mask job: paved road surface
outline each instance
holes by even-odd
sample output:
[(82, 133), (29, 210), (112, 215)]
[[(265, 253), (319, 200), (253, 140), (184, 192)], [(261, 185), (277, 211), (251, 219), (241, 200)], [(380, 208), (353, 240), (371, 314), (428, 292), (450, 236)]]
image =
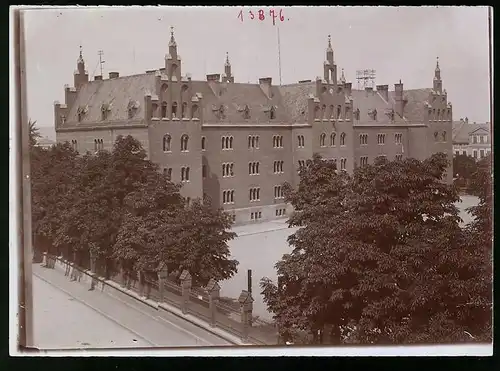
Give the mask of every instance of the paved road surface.
[(38, 264), (33, 264), (34, 328), (34, 345), (41, 349), (99, 348), (124, 347), (147, 347), (226, 346), (231, 344), (215, 335), (165, 311), (158, 311), (131, 298), (118, 298), (110, 294), (97, 291), (89, 291), (85, 285), (70, 281), (61, 271), (43, 268)]

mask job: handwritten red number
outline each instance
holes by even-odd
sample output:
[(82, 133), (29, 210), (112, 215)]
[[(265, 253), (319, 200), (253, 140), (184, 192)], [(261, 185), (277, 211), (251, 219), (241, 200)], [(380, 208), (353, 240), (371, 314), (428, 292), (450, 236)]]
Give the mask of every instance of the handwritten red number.
[(282, 10), (281, 8), (279, 13), (280, 19), (280, 21), (284, 21), (284, 16), (282, 14)]
[(258, 13), (259, 13), (259, 20), (263, 21), (265, 19), (264, 12), (261, 8)]
[(242, 19), (241, 20), (242, 23), (243, 21), (243, 14), (241, 9), (238, 15), (238, 18)]
[(249, 11), (250, 16), (252, 20), (255, 18), (255, 17), (252, 11)]
[(271, 9), (270, 12), (270, 16), (271, 16), (273, 21), (273, 25), (275, 25), (275, 19), (277, 18), (277, 14), (276, 16), (275, 13), (274, 9)]

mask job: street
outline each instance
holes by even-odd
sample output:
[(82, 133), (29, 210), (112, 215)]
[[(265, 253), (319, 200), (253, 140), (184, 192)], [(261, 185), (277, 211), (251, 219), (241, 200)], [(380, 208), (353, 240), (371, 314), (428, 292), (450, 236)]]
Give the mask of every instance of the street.
[(43, 268), (38, 264), (33, 264), (34, 345), (40, 349), (108, 348), (127, 347), (178, 347), (195, 346), (200, 347), (233, 345), (228, 342), (170, 313), (153, 309), (131, 298), (127, 299), (115, 297), (111, 294), (88, 290), (85, 285), (70, 281), (63, 273), (56, 270)]

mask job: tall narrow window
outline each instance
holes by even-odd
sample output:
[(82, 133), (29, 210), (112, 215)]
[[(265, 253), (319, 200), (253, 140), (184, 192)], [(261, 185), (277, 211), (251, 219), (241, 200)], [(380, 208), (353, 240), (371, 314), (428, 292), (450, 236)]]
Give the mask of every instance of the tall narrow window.
[(447, 138), (447, 134), (446, 131), (443, 131), (442, 136), (442, 141), (445, 142), (446, 142)]
[(233, 137), (231, 137), (233, 136), (229, 137), (229, 148), (232, 149), (233, 149)]
[(178, 103), (174, 102), (172, 104), (172, 118), (176, 118), (177, 116), (177, 104)]
[(205, 178), (206, 178), (207, 174), (206, 167), (206, 165), (202, 165), (202, 177)]
[(185, 101), (182, 105), (182, 118), (186, 118), (187, 116), (187, 108), (188, 110), (187, 104)]
[(337, 118), (340, 119), (341, 117), (342, 109), (341, 105), (338, 105), (337, 108)]
[(345, 145), (345, 139), (346, 135), (343, 131), (343, 133), (341, 133), (340, 140), (340, 145), (343, 146)]
[(334, 133), (331, 133), (330, 138), (330, 146), (335, 146), (336, 133), (332, 132)]
[(325, 147), (326, 134), (324, 133), (323, 132), (320, 136), (320, 147)]
[(181, 136), (181, 151), (184, 152), (188, 151), (188, 143), (189, 139), (188, 135), (185, 134)]
[(161, 108), (161, 116), (162, 118), (166, 118), (167, 116), (167, 103), (165, 102), (163, 102)]
[(203, 136), (201, 139), (201, 148), (202, 150), (206, 150), (206, 137)]

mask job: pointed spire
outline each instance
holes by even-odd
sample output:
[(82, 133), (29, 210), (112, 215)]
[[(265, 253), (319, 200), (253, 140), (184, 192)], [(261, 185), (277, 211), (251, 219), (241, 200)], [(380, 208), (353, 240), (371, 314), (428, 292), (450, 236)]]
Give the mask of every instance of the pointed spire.
[(82, 52), (82, 45), (80, 45), (79, 48), (79, 57), (77, 61), (77, 63), (84, 63)]
[(439, 62), (439, 57), (436, 57), (436, 66), (435, 71), (440, 71)]
[(329, 51), (333, 52), (332, 46), (331, 43), (331, 35), (328, 35), (328, 43), (327, 52), (331, 52)]
[(340, 81), (343, 85), (344, 84), (346, 83), (346, 79), (344, 73), (344, 69), (342, 68), (341, 76)]
[(173, 46), (175, 47), (177, 46), (174, 36), (174, 28), (173, 26), (169, 27), (171, 28), (171, 35), (170, 39), (169, 46)]
[(229, 60), (228, 52), (226, 52), (226, 58), (225, 65), (226, 67), (230, 67), (231, 66)]

